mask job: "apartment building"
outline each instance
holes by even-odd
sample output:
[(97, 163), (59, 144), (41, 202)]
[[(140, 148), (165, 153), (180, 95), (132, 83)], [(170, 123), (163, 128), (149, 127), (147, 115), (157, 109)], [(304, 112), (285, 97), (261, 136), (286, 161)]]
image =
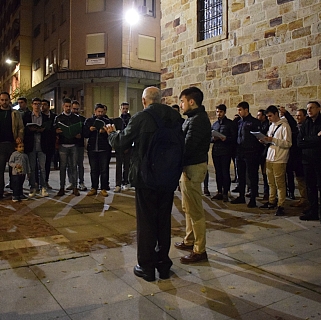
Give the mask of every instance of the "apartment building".
[[(14, 60), (18, 61), (16, 67), (21, 70), (25, 52), (28, 56), (30, 75), (29, 81), (31, 94), (35, 96), (40, 96), (49, 100), (58, 113), (61, 109), (61, 101), (65, 96), (80, 101), (83, 113), (86, 117), (91, 115), (95, 103), (102, 103), (108, 105), (108, 116), (113, 117), (119, 116), (119, 106), (121, 102), (128, 101), (131, 106), (131, 114), (141, 110), (141, 95), (144, 88), (149, 85), (158, 85), (160, 81), (160, 1), (156, 0), (23, 0), (5, 0), (3, 6), (6, 12), (0, 18), (10, 25), (4, 32), (4, 39), (10, 38), (13, 20), (12, 12), (15, 3), (20, 21), (19, 35), (14, 39), (9, 40), (11, 48), (15, 48), (24, 36), (23, 32), (28, 31), (29, 50), (23, 50), (21, 46), (19, 53)], [(15, 75), (11, 68), (11, 73), (0, 73), (2, 88), (13, 92), (15, 87), (10, 83)], [(136, 17), (133, 13), (126, 17), (126, 13), (132, 8), (139, 13), (137, 24), (133, 23)], [(1, 45), (1, 64), (4, 64), (8, 50), (3, 50)], [(23, 30), (22, 16), (28, 20), (28, 30)], [(11, 21), (6, 21), (8, 15), (12, 16)], [(16, 80), (22, 85), (22, 77)]]

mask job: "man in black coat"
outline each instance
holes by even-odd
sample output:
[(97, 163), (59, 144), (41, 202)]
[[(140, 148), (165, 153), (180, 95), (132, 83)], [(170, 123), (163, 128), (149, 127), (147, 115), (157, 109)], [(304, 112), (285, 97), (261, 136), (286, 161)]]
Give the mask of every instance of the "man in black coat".
[(233, 121), (226, 117), (226, 106), (223, 104), (221, 104), (216, 107), (216, 114), (218, 119), (212, 126), (212, 140), (214, 144), (212, 150), (212, 155), (213, 163), (215, 168), (217, 188), (217, 194), (210, 199), (215, 200), (222, 200), (227, 203), (228, 199), (228, 193), (230, 190), (231, 181), (230, 174), (230, 166), (231, 160), (236, 144), (237, 128)]
[(261, 125), (260, 121), (252, 116), (249, 112), (249, 104), (244, 101), (238, 104), (237, 111), (241, 118), (238, 122), (237, 151), (236, 157), (238, 178), (239, 180), (239, 197), (231, 201), (232, 204), (239, 204), (246, 203), (245, 198), (246, 174), (248, 174), (251, 192), (250, 200), (247, 206), (250, 208), (256, 207), (256, 197), (258, 194), (258, 171), (261, 159), (261, 144), (251, 132), (257, 132), (261, 130)]
[(310, 101), (307, 105), (307, 112), (308, 116), (300, 128), (298, 136), (298, 147), (302, 149), (302, 161), (303, 165), (308, 197), (310, 208), (300, 216), (300, 220), (318, 220), (321, 216), (321, 205), (319, 205), (319, 197), (321, 194), (321, 165), (320, 167), (321, 159), (321, 125), (320, 104), (316, 101)]
[[(137, 257), (138, 263), (134, 268), (134, 274), (142, 278), (147, 281), (155, 281), (155, 268), (158, 270), (160, 279), (169, 279), (172, 262), (168, 255), (171, 241), (171, 215), (174, 193), (171, 189), (160, 192), (149, 187), (144, 182), (141, 172), (142, 160), (148, 149), (150, 142), (158, 126), (149, 113), (142, 111), (132, 116), (126, 128), (122, 131), (116, 132), (114, 126), (107, 126), (107, 130), (109, 134), (108, 140), (115, 149), (126, 150), (134, 143), (129, 174), (129, 182), (135, 187), (137, 227)], [(171, 127), (180, 127), (180, 115), (170, 107), (161, 103), (161, 93), (159, 89), (155, 87), (147, 87), (144, 91), (142, 97), (143, 108), (154, 113), (165, 122), (166, 126)], [(166, 171), (167, 172), (171, 170), (170, 166)], [(162, 175), (163, 171), (158, 173)]]

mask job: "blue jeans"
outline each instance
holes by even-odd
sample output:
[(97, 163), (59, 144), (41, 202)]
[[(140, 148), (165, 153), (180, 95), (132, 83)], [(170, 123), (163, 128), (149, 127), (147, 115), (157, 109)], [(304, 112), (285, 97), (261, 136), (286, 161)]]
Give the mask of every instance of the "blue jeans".
[(100, 181), (101, 189), (107, 190), (109, 186), (109, 165), (111, 157), (111, 152), (109, 151), (98, 151), (100, 152), (92, 151), (88, 151), (88, 155), (90, 167), (90, 174), (91, 178), (92, 188), (97, 190), (98, 188), (99, 182), (99, 178), (100, 176)]
[(77, 161), (77, 147), (75, 146), (69, 147), (65, 147), (61, 145), (59, 146), (60, 168), (60, 188), (64, 190), (65, 186), (66, 175), (67, 163), (70, 170), (71, 183), (76, 189), (77, 185), (77, 171), (76, 167)]
[[(47, 186), (45, 184), (45, 179), (46, 173), (45, 168), (46, 156), (43, 152), (39, 151), (33, 151), (27, 154), (29, 159), (30, 167), (31, 170), (30, 175), (30, 179), (29, 181), (31, 189), (35, 189), (36, 175), (37, 174), (38, 176), (38, 172), (35, 171), (37, 167), (40, 173), (40, 179), (39, 181), (41, 186), (43, 187)], [(37, 165), (38, 162), (38, 167)]]

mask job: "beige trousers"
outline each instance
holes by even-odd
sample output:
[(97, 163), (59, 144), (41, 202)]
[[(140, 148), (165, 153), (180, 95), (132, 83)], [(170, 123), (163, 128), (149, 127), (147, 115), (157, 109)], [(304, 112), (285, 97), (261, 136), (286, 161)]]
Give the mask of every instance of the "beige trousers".
[(278, 196), (278, 206), (279, 206), (283, 207), (286, 197), (286, 182), (285, 178), (286, 170), (286, 163), (275, 163), (267, 161), (266, 162), (266, 170), (269, 187), (270, 188), (269, 195), (269, 202), (271, 203), (275, 203), (276, 197), (277, 194)]
[(199, 254), (205, 252), (206, 240), (206, 230), (205, 215), (202, 203), (202, 194), (201, 185), (204, 180), (207, 170), (207, 163), (199, 163), (201, 164), (192, 165), (184, 167), (180, 180), (180, 186), (182, 197), (182, 207), (186, 216), (186, 235), (183, 242), (187, 245), (194, 245), (193, 251)]

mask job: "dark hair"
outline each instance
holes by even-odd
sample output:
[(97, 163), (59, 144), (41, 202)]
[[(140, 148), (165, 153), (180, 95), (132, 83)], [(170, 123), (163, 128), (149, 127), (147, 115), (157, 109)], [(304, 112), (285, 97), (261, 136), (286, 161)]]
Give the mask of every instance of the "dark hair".
[(249, 106), (248, 102), (244, 101), (241, 102), (236, 106), (245, 110), (246, 108), (249, 112)]
[(15, 150), (19, 145), (23, 144), (24, 146), (24, 142), (22, 141), (19, 142), (15, 141)]
[(297, 112), (302, 112), (304, 116), (307, 116), (307, 110), (302, 108), (300, 109), (298, 109)]
[(50, 106), (50, 101), (45, 99), (43, 99), (40, 101), (48, 104), (48, 106)]
[(280, 112), (279, 111), (277, 107), (273, 105), (271, 105), (266, 109), (265, 113), (268, 114), (266, 113), (271, 113), (275, 114)]
[(64, 98), (63, 100), (63, 104), (68, 103), (72, 104), (71, 103), (71, 99), (69, 98)]
[(94, 110), (97, 110), (99, 108), (105, 109), (105, 106), (107, 111), (107, 106), (104, 105), (100, 103), (96, 103), (94, 107)]
[(216, 106), (216, 109), (226, 112), (227, 108), (225, 104), (218, 104), (220, 105)]
[(258, 112), (262, 113), (262, 115), (266, 116), (266, 110), (262, 109), (259, 109)]
[(121, 105), (122, 106), (126, 105), (129, 106), (129, 103), (127, 102), (122, 102)]
[(173, 107), (171, 108), (178, 110), (179, 112), (180, 108), (179, 105), (175, 104), (171, 106)]
[(319, 108), (321, 107), (319, 102), (317, 101), (310, 101), (306, 104), (313, 104), (317, 105), (318, 109)]
[(73, 104), (80, 105), (80, 104), (77, 100), (73, 100), (72, 103)]
[(11, 98), (9, 93), (5, 91), (4, 91), (0, 93), (0, 95), (4, 94), (8, 96), (10, 100), (10, 98)]
[(183, 90), (180, 95), (179, 98), (180, 98), (183, 96), (185, 96), (187, 100), (193, 99), (198, 107), (200, 107), (202, 104), (204, 96), (202, 91), (199, 88), (195, 87), (190, 87), (188, 88)]
[(20, 97), (16, 100), (18, 101), (21, 100), (25, 102), (26, 103), (27, 103), (27, 99), (24, 97)]
[(32, 103), (36, 101), (41, 102), (41, 99), (37, 97), (36, 97), (32, 99)]

